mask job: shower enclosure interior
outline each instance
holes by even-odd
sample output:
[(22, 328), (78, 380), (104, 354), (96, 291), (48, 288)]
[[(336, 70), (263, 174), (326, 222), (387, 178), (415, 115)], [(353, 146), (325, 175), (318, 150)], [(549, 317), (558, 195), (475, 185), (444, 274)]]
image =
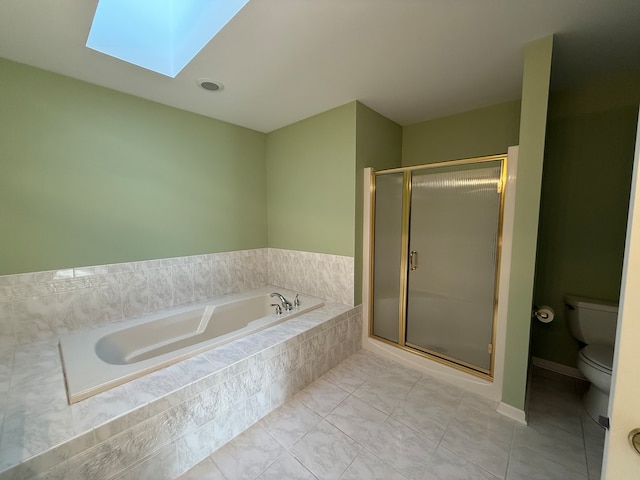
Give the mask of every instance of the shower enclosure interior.
[(383, 341), (490, 380), (493, 374), (498, 279), (507, 156), (501, 155), (372, 172), (372, 223), (371, 336)]

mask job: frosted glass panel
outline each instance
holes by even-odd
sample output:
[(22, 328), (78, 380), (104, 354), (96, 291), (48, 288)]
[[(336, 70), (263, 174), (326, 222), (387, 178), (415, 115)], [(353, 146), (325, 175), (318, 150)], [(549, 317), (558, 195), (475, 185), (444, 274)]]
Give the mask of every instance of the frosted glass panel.
[(502, 164), (498, 161), (469, 166), (449, 167), (416, 171), (412, 175), (412, 190), (409, 250), (417, 252), (417, 269), (409, 271), (406, 343), (430, 352), (454, 359), (486, 371), (490, 369), (491, 356), (488, 349), (492, 336), (500, 206), (500, 195), (497, 190)]
[(376, 175), (375, 198), (375, 214), (374, 233), (375, 237), (374, 256), (373, 320), (373, 335), (395, 342), (399, 341), (399, 314), (402, 241), (402, 207), (403, 173)]

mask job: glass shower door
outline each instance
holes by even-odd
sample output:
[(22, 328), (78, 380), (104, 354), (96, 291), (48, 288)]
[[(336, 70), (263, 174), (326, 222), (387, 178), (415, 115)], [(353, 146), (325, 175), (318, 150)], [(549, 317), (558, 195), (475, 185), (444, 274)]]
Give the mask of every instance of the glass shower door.
[(462, 165), (413, 171), (411, 181), (411, 204), (409, 234), (409, 257), (406, 329), (406, 345), (488, 374), (491, 369), (492, 350), (501, 200), (500, 185), (502, 166), (500, 160), (478, 164)]
[(399, 341), (399, 325), (401, 314), (401, 303), (403, 284), (401, 266), (403, 240), (402, 233), (404, 172), (379, 175), (376, 180), (376, 199), (374, 204), (375, 218), (374, 234), (376, 238), (373, 259), (373, 267), (375, 278), (373, 293), (373, 324), (372, 333), (376, 336), (395, 343)]

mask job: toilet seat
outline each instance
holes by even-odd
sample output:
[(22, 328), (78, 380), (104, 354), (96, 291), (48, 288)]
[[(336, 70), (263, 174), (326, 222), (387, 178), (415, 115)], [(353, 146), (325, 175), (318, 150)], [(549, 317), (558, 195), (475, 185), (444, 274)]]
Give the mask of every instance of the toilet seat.
[(614, 350), (613, 346), (601, 344), (589, 344), (579, 351), (579, 357), (586, 363), (592, 367), (608, 375), (612, 375), (613, 358)]

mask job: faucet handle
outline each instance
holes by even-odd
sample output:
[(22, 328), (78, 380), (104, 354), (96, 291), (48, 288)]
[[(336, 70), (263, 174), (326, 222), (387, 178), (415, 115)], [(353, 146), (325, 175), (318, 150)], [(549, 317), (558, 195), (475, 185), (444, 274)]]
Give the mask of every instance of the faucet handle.
[(276, 307), (275, 310), (276, 315), (281, 315), (282, 313), (282, 307), (278, 304), (271, 304), (270, 306)]
[(294, 305), (295, 307), (299, 307), (300, 305), (299, 294), (296, 294), (296, 296), (294, 300)]

